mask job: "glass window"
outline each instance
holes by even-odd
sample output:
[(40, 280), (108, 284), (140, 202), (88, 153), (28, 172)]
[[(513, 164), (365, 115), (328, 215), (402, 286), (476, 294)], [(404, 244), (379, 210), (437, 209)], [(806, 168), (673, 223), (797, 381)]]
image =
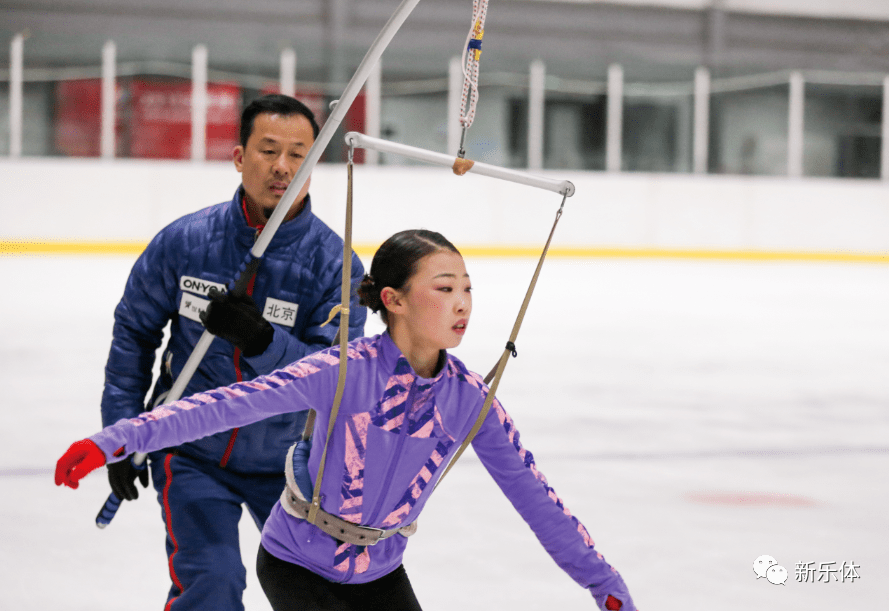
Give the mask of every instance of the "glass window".
[[(548, 97), (545, 102), (544, 119), (544, 168), (555, 169), (605, 170), (606, 96), (594, 96), (586, 99), (556, 98)], [(507, 124), (509, 132), (507, 138), (509, 152), (508, 161), (514, 167), (527, 168), (528, 104), (527, 98), (513, 98), (508, 101)]]
[(881, 151), (882, 90), (878, 87), (855, 87), (835, 85), (807, 84), (805, 89), (804, 142), (804, 174), (811, 176), (826, 176), (860, 178), (879, 178)]
[(787, 175), (788, 139), (789, 85), (778, 85), (738, 91), (715, 93), (711, 96), (710, 113), (709, 170), (714, 173), (767, 175)]
[(678, 172), (689, 171), (691, 164), (691, 96), (676, 97), (626, 98), (623, 111), (622, 166), (624, 170), (652, 172)]

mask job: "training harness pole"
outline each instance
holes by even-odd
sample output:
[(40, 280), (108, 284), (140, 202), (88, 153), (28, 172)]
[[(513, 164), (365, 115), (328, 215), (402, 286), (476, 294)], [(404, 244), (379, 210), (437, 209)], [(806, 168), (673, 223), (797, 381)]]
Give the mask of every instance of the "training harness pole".
[[(332, 112), (306, 156), (253, 247), (248, 253), (238, 270), (238, 277), (229, 283), (228, 290), (236, 295), (244, 293), (252, 275), (257, 269), (267, 247), (333, 136), (382, 54), (420, 0), (403, 0), (376, 38), (345, 88), (339, 100), (332, 104)], [(180, 398), (207, 351), (215, 336), (205, 330), (165, 399), (165, 403), (170, 403)], [(102, 529), (110, 523), (121, 503), (112, 491), (96, 518), (96, 525)], [(344, 248), (344, 261), (343, 286), (349, 286), (350, 277), (344, 270), (351, 265), (351, 253), (347, 254)], [(147, 455), (143, 453), (136, 453), (132, 458), (134, 466), (143, 468)], [(346, 301), (347, 307), (349, 302), (347, 293)]]

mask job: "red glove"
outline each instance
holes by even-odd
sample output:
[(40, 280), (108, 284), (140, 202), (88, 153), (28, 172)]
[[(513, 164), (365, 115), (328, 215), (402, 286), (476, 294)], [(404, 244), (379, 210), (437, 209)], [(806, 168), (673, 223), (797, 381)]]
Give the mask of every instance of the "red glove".
[(94, 442), (88, 439), (84, 439), (74, 443), (58, 461), (55, 473), (55, 485), (66, 485), (73, 489), (77, 489), (81, 479), (94, 470), (102, 466), (106, 463), (105, 455)]
[(619, 611), (622, 606), (622, 602), (611, 595), (608, 595), (605, 604), (605, 608), (611, 611)]

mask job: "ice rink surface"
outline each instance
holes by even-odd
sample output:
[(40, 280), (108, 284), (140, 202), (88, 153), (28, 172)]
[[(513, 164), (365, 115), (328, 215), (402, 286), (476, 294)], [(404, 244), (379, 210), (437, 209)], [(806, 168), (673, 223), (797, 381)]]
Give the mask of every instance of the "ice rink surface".
[[(643, 610), (708, 611), (886, 609), (889, 555), (889, 265), (622, 259), (553, 259), (548, 261), (498, 394), (552, 486), (595, 538), (599, 550), (621, 571)], [(85, 479), (77, 492), (54, 486), (53, 465), (70, 443), (96, 431), (113, 311), (135, 257), (0, 257), (6, 289), (0, 305), (0, 356), (4, 425), (0, 429), (0, 610), (160, 611), (169, 585), (160, 510), (150, 491), (123, 507), (109, 528), (99, 531), (93, 520), (109, 491), (104, 469)], [(428, 505), (404, 561), (425, 611), (594, 609), (594, 601), (550, 560), (470, 451)], [(535, 262), (528, 259), (468, 259), (476, 303), (466, 340), (455, 352), (472, 369), (487, 374), (506, 342)], [(242, 546), (248, 567), (247, 610), (269, 610), (252, 570), (259, 536), (248, 517), (243, 519)], [(754, 574), (753, 562), (762, 555), (772, 556), (790, 575), (782, 586)], [(797, 581), (797, 563), (810, 563), (809, 581)], [(860, 578), (839, 579), (851, 562)], [(367, 332), (381, 330), (374, 319)]]

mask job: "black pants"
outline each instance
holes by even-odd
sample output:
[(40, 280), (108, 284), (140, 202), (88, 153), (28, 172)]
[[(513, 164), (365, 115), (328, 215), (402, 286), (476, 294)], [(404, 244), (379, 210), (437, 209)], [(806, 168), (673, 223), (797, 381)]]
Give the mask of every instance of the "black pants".
[(282, 560), (272, 555), (260, 544), (257, 561), (257, 574), (261, 585), (274, 611), (422, 611), (403, 566), (376, 580), (365, 584), (342, 584), (331, 582), (305, 568)]

